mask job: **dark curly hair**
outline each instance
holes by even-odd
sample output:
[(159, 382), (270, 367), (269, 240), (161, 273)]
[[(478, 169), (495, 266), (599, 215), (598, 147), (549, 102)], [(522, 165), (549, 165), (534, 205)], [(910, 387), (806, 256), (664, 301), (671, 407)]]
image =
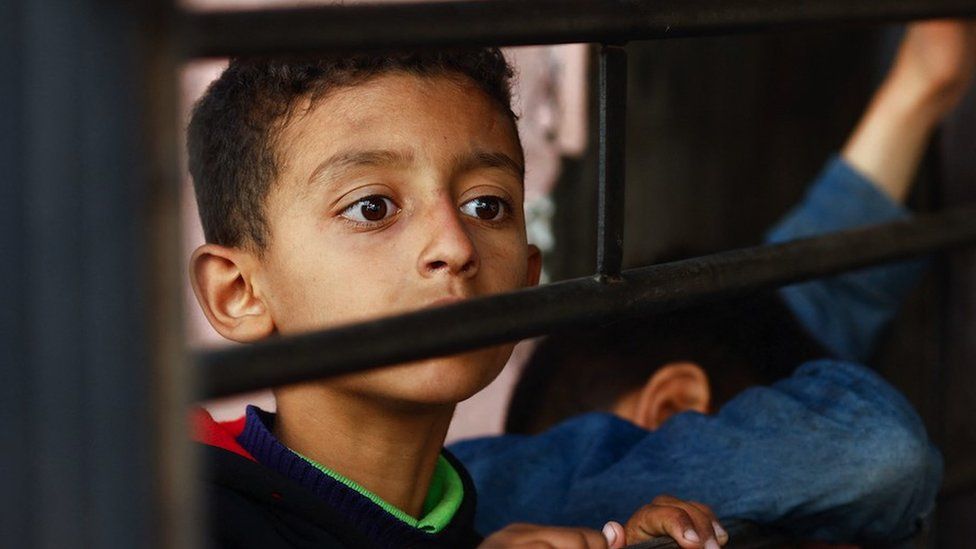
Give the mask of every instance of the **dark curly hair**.
[(461, 75), (470, 79), (515, 120), (511, 105), (512, 68), (497, 48), (474, 49), (302, 57), (258, 57), (234, 59), (194, 107), (187, 135), (189, 169), (193, 179), (199, 212), (207, 242), (230, 246), (248, 246), (259, 252), (267, 246), (269, 233), (264, 214), (264, 201), (278, 173), (275, 140), (302, 98), (320, 99), (337, 89), (359, 85), (376, 76), (397, 72), (426, 77)]

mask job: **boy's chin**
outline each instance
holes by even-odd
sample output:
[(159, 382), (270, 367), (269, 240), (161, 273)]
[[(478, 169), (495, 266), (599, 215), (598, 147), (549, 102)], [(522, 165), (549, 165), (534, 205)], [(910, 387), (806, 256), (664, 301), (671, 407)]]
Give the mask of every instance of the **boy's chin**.
[(407, 405), (453, 405), (469, 398), (490, 384), (502, 370), (511, 352), (512, 345), (483, 349), (462, 354), (429, 359), (377, 370), (368, 375), (369, 381), (363, 389), (377, 398)]

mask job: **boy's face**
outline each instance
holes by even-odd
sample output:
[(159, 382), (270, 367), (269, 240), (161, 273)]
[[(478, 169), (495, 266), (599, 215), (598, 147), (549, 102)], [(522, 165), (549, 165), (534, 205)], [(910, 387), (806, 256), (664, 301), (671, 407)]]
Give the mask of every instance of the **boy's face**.
[[(254, 276), (277, 332), (287, 335), (421, 309), (472, 297), (514, 290), (538, 282), (539, 251), (527, 245), (523, 212), (522, 152), (512, 120), (484, 93), (463, 77), (421, 77), (393, 74), (373, 78), (366, 83), (332, 92), (326, 98), (300, 105), (276, 141), (280, 173), (265, 205), (272, 238)], [(508, 345), (332, 379), (322, 383), (364, 396), (402, 402), (454, 403), (474, 394), (498, 374), (512, 350)]]

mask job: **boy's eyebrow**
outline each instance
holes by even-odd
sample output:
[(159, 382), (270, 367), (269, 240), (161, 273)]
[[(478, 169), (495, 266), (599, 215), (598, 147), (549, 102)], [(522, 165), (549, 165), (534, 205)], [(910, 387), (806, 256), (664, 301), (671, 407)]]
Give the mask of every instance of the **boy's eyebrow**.
[[(363, 166), (400, 166), (410, 164), (413, 160), (413, 154), (408, 151), (386, 150), (349, 150), (339, 152), (322, 161), (312, 172), (308, 180), (309, 188), (321, 181), (325, 183), (347, 169)], [(454, 161), (455, 172), (463, 172), (479, 168), (498, 168), (508, 171), (521, 180), (524, 176), (524, 164), (502, 152), (484, 151), (476, 151), (458, 155)]]
[(462, 173), (473, 169), (482, 168), (499, 168), (510, 172), (521, 180), (524, 176), (525, 169), (523, 163), (514, 159), (508, 155), (502, 152), (484, 151), (475, 151), (471, 153), (458, 155), (455, 160), (455, 171)]
[(322, 161), (312, 172), (308, 180), (310, 186), (321, 180), (327, 181), (343, 171), (353, 167), (366, 166), (388, 166), (403, 165), (411, 163), (414, 155), (408, 151), (386, 150), (349, 150), (339, 152)]

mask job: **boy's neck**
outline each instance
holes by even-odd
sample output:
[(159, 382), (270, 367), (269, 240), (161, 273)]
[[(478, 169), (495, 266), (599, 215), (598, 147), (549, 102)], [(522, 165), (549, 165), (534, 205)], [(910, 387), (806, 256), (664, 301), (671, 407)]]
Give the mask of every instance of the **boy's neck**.
[(345, 393), (321, 384), (306, 384), (276, 390), (277, 414), (274, 430), (277, 438), (287, 447), (354, 481), (392, 505), (416, 518), (420, 518), (431, 481), (454, 410), (454, 405), (431, 406), (408, 411)]

